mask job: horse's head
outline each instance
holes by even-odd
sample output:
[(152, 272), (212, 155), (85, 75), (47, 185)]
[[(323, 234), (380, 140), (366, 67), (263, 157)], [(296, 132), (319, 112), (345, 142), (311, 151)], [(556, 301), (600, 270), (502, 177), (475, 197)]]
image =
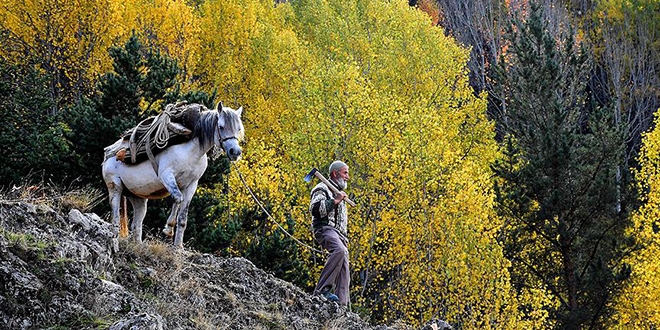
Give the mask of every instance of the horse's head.
[(215, 107), (219, 114), (218, 123), (218, 134), (216, 144), (220, 144), (231, 161), (235, 161), (239, 159), (243, 151), (238, 143), (243, 140), (244, 134), (244, 129), (241, 118), (242, 110), (242, 106), (235, 110), (231, 108), (223, 106), (221, 102)]

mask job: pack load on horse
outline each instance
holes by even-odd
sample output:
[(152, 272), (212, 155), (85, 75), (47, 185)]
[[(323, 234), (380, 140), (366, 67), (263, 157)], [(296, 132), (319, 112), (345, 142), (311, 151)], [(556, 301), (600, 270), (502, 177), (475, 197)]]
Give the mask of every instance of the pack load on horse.
[(163, 232), (170, 237), (174, 234), (174, 245), (182, 248), (189, 204), (196, 190), (198, 181), (206, 170), (208, 162), (207, 153), (214, 147), (221, 148), (232, 162), (238, 160), (242, 152), (239, 142), (243, 139), (244, 130), (241, 118), (242, 107), (236, 110), (218, 103), (214, 110), (208, 110), (204, 105), (181, 102), (167, 105), (164, 112), (157, 116), (148, 118), (132, 129), (126, 132), (118, 141), (104, 149), (105, 155), (102, 167), (102, 175), (108, 189), (112, 215), (112, 223), (116, 234), (124, 237), (128, 235), (125, 199), (129, 200), (133, 207), (133, 219), (131, 227), (132, 238), (138, 242), (142, 242), (142, 222), (146, 214), (147, 200), (172, 196), (173, 202), (172, 208)]
[[(192, 131), (202, 111), (207, 109), (203, 105), (197, 104), (189, 104), (185, 101), (174, 104), (168, 104), (163, 112), (157, 116), (150, 117), (142, 121), (135, 127), (122, 134), (122, 139), (129, 142), (129, 148), (122, 148), (116, 152), (116, 157), (120, 160), (128, 164), (136, 164), (148, 159), (153, 162), (154, 154), (160, 152), (168, 146), (186, 142), (192, 138)], [(106, 159), (116, 151), (106, 147)]]

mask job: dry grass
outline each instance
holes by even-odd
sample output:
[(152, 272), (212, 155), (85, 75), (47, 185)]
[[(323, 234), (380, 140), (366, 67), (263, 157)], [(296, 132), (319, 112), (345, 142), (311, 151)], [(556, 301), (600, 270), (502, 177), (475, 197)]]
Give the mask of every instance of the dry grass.
[(347, 321), (345, 317), (346, 316), (338, 316), (340, 317), (333, 318), (326, 323), (323, 327), (323, 330), (341, 330), (346, 328)]
[(212, 320), (208, 316), (201, 312), (200, 312), (197, 317), (194, 317), (190, 319), (195, 323), (195, 328), (201, 330), (212, 330), (217, 329), (217, 326), (213, 324)]
[(393, 330), (413, 330), (414, 328), (402, 320), (397, 320), (389, 327)]
[(261, 324), (256, 325), (255, 329), (256, 328), (264, 327), (266, 329), (286, 329), (284, 325), (284, 318), (281, 312), (275, 311), (276, 312), (271, 312), (263, 310), (253, 311), (249, 312), (253, 317), (261, 322)]
[(30, 177), (26, 177), (20, 185), (15, 185), (11, 187), (0, 187), (0, 202), (11, 203), (24, 202), (36, 205), (45, 205), (63, 213), (75, 208), (84, 213), (89, 211), (103, 201), (104, 195), (100, 190), (92, 186), (74, 187), (73, 184), (68, 186), (58, 185), (52, 182), (44, 182), (43, 180), (35, 183)]
[(120, 242), (120, 253), (128, 254), (137, 260), (149, 260), (150, 264), (159, 265), (166, 265), (167, 268), (180, 269), (184, 264), (185, 256), (177, 251), (174, 247), (165, 242), (157, 240), (146, 240), (142, 243), (137, 243), (129, 239), (122, 239)]

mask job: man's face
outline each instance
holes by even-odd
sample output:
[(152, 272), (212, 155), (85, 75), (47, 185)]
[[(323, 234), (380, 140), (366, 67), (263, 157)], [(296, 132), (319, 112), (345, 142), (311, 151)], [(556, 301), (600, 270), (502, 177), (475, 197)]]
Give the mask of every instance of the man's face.
[(349, 180), (349, 171), (348, 167), (344, 167), (340, 169), (333, 172), (334, 174), (334, 180), (342, 191), (345, 189), (347, 185), (347, 181)]
[(348, 167), (344, 167), (337, 171), (336, 172), (338, 177), (342, 178), (343, 180), (348, 181), (349, 179), (349, 171)]

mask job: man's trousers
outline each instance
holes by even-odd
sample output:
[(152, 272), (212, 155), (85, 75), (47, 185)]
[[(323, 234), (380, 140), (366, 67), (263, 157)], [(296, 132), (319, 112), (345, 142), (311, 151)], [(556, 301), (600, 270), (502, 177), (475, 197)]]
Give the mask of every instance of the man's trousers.
[(324, 226), (315, 231), (314, 235), (317, 242), (330, 253), (322, 271), (317, 285), (315, 289), (315, 293), (321, 293), (324, 288), (334, 289), (334, 292), (339, 299), (339, 303), (343, 305), (347, 305), (349, 301), (349, 296), (350, 276), (349, 269), (348, 240), (334, 228), (330, 226)]

